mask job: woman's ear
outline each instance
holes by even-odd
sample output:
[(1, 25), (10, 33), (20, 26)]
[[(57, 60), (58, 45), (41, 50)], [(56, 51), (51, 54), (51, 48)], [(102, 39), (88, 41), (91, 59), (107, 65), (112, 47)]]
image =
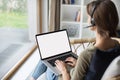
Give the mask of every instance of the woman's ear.
[(90, 26), (90, 30), (95, 31), (96, 30), (96, 26), (92, 26), (91, 28)]

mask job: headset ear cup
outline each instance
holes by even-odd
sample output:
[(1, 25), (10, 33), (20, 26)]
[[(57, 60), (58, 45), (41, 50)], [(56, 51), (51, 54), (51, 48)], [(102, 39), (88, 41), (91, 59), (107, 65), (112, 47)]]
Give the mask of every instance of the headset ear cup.
[(94, 27), (95, 26), (95, 22), (94, 18), (91, 18), (91, 23)]

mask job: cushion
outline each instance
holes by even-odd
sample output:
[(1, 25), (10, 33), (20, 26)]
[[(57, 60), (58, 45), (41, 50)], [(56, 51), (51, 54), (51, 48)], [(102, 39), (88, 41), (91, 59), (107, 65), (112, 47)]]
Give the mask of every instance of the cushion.
[[(112, 80), (113, 77), (113, 80), (114, 80), (115, 77), (120, 79), (120, 56), (118, 56), (118, 57), (114, 59), (105, 72), (101, 80)], [(116, 78), (115, 80), (117, 80)]]

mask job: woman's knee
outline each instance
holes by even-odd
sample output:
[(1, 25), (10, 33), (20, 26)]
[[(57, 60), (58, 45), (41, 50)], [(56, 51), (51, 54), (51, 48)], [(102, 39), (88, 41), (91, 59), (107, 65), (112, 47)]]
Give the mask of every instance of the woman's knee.
[(46, 74), (47, 72), (47, 80), (58, 80), (58, 76), (55, 75), (53, 71), (49, 68), (48, 67)]

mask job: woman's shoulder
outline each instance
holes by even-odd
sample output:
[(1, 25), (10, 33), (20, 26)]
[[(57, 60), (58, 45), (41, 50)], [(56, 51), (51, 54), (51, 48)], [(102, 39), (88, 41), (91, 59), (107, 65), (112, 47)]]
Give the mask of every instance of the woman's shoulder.
[(95, 52), (97, 48), (93, 45), (91, 45), (88, 47), (80, 53), (79, 57), (82, 57), (80, 56), (85, 57), (87, 58), (92, 56)]
[(81, 52), (82, 53), (87, 54), (91, 54), (97, 49), (94, 45), (90, 45), (90, 46), (86, 48), (86, 49)]
[(115, 40), (116, 44), (120, 45), (120, 38), (111, 38)]

